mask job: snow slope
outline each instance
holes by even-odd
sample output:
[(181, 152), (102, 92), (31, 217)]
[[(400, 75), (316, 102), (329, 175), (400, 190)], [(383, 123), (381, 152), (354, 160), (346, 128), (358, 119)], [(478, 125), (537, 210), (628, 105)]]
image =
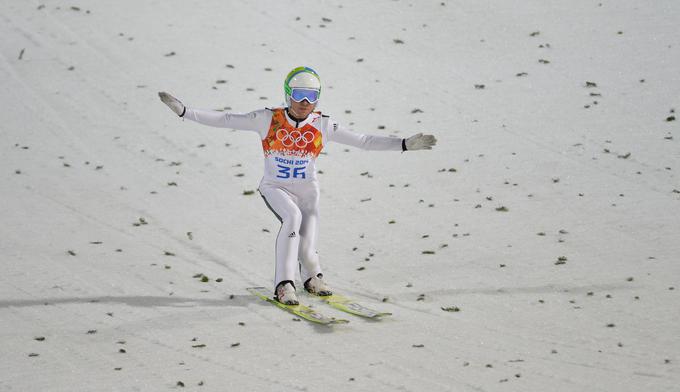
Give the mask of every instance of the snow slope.
[[(0, 391), (163, 391), (168, 390), (343, 391), (677, 391), (680, 381), (678, 284), (680, 279), (680, 136), (674, 112), (680, 96), (680, 44), (677, 32), (680, 3), (671, 0), (571, 1), (241, 1), (5, 1), (0, 2), (1, 162)], [(404, 153), (364, 152), (331, 143), (320, 160), (322, 191), (321, 257), (329, 282), (339, 290), (395, 315), (379, 323), (352, 318), (350, 324), (329, 329), (294, 320), (291, 316), (248, 295), (245, 287), (272, 284), (274, 242), (278, 223), (255, 192), (262, 168), (260, 145), (253, 133), (210, 128), (179, 120), (158, 100), (157, 91), (169, 91), (190, 106), (243, 111), (282, 104), (282, 78), (290, 68), (303, 64), (316, 68), (325, 85), (320, 109), (363, 132), (404, 137), (419, 131), (434, 133), (440, 142), (433, 151)], [(346, 316), (323, 306), (328, 315)]]

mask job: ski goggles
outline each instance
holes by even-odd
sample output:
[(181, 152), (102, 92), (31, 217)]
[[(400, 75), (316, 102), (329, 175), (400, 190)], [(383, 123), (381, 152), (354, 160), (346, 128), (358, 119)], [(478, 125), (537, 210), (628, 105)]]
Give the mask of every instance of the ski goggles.
[(320, 91), (315, 89), (293, 88), (290, 97), (293, 101), (297, 102), (301, 102), (306, 99), (310, 104), (315, 104), (318, 100), (320, 95)]

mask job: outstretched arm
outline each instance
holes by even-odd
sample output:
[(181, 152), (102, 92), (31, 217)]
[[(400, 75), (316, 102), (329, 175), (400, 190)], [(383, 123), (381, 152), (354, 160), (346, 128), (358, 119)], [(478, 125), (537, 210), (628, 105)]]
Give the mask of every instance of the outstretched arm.
[(436, 143), (436, 138), (432, 135), (424, 135), (420, 133), (405, 139), (400, 138), (361, 134), (344, 128), (331, 121), (329, 125), (331, 137), (330, 140), (340, 143), (360, 148), (366, 150), (390, 150), (401, 151), (427, 149), (431, 149)]
[[(179, 116), (205, 125), (216, 127), (255, 131), (261, 133), (267, 129), (271, 120), (271, 114), (263, 111), (257, 111), (244, 114), (237, 114), (224, 112), (213, 110), (206, 110), (190, 108), (182, 104), (178, 99), (167, 93), (163, 92), (159, 92), (159, 96), (162, 102), (166, 104), (169, 108)], [(268, 119), (267, 114), (270, 114)]]

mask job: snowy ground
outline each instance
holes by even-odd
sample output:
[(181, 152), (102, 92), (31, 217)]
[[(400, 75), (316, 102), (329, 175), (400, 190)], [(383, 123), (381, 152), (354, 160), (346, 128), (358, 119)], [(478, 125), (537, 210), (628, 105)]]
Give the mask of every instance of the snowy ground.
[[(0, 181), (0, 391), (389, 391), (677, 391), (680, 383), (680, 289), (680, 134), (674, 111), (680, 104), (680, 3), (675, 0), (565, 1), (233, 1), (5, 1), (0, 1), (1, 164)], [(257, 188), (262, 168), (260, 145), (254, 134), (209, 128), (179, 120), (158, 100), (157, 91), (169, 91), (193, 107), (246, 111), (282, 103), (282, 78), (290, 68), (303, 64), (316, 68), (325, 84), (321, 109), (364, 133), (404, 136), (421, 131), (434, 133), (440, 142), (433, 152), (373, 153), (331, 144), (319, 161), (322, 189), (321, 255), (327, 278), (336, 289), (395, 315), (379, 323), (352, 318), (350, 324), (328, 329), (301, 321), (246, 294), (245, 287), (272, 284), (274, 240), (279, 225), (258, 196), (243, 193)], [(330, 308), (320, 307), (328, 315), (345, 316)]]

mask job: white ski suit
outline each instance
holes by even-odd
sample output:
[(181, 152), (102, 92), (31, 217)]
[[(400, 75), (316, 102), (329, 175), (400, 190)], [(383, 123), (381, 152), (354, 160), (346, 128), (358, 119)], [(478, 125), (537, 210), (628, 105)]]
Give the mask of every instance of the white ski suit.
[(244, 114), (235, 114), (208, 110), (192, 109), (187, 107), (183, 117), (210, 126), (258, 132), (261, 140), (264, 154), (264, 174), (258, 189), (267, 205), (282, 223), (276, 241), (276, 252), (275, 287), (281, 282), (289, 280), (294, 282), (298, 265), (300, 269), (300, 276), (303, 281), (322, 272), (317, 251), (319, 191), (319, 186), (316, 175), (315, 162), (324, 145), (332, 141), (367, 150), (388, 150), (401, 151), (405, 150), (403, 138), (365, 135), (346, 129), (319, 112), (313, 112), (304, 121), (297, 121), (290, 117), (286, 108), (264, 109)]

